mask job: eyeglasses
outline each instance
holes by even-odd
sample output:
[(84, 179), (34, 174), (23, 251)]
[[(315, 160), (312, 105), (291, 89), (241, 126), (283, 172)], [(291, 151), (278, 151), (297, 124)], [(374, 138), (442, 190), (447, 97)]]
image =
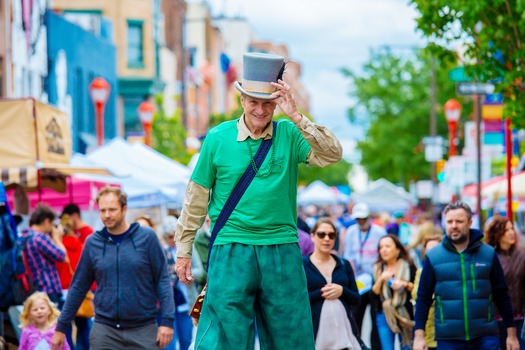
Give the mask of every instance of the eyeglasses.
[(336, 237), (336, 233), (334, 232), (323, 232), (319, 231), (315, 233), (320, 239), (324, 239), (328, 234), (328, 238), (331, 240), (334, 240)]

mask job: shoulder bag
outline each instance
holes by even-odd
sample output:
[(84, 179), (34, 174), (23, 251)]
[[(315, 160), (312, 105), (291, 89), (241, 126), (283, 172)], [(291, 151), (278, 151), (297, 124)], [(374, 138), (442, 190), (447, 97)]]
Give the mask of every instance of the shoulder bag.
[[(89, 290), (77, 311), (76, 316), (78, 317), (87, 318), (91, 318), (95, 316), (94, 303), (94, 293), (90, 290)], [(69, 268), (69, 271), (72, 277), (74, 275), (74, 271), (73, 270), (70, 262), (68, 260), (67, 264)]]

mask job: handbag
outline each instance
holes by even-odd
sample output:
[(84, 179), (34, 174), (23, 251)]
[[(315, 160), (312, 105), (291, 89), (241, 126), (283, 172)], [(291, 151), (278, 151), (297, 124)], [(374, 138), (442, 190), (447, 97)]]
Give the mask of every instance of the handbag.
[(206, 293), (207, 287), (207, 283), (197, 298), (193, 306), (190, 310), (189, 315), (197, 321), (199, 320), (202, 309), (203, 304)]
[(94, 298), (94, 294), (92, 291), (88, 291), (77, 312), (76, 316), (79, 317), (87, 318), (91, 318), (95, 316), (94, 304), (93, 300)]
[[(94, 294), (93, 292), (89, 290), (77, 311), (76, 316), (78, 317), (87, 318), (91, 318), (95, 316), (94, 303)], [(73, 277), (74, 272), (69, 261), (67, 261), (68, 267), (69, 267), (69, 271)]]
[[(213, 245), (218, 233), (224, 226), (233, 211), (248, 187), (256, 175), (254, 168), (251, 163), (250, 163), (238, 182), (227, 200), (216, 221), (213, 229), (211, 235), (208, 252), (208, 269), (209, 267), (210, 255)], [(277, 122), (273, 121), (273, 134), (272, 138), (263, 140), (256, 153), (253, 160), (257, 169), (259, 169), (263, 162), (271, 147), (277, 131)], [(198, 323), (202, 309), (207, 289), (207, 284), (206, 284), (190, 310), (189, 315)]]

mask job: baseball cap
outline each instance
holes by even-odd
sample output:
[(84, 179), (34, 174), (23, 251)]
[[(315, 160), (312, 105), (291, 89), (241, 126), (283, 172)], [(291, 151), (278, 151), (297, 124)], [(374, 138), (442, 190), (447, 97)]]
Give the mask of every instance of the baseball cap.
[(360, 202), (361, 203), (356, 203), (352, 210), (352, 214), (351, 215), (353, 219), (363, 219), (369, 217), (370, 213), (370, 209), (366, 203)]

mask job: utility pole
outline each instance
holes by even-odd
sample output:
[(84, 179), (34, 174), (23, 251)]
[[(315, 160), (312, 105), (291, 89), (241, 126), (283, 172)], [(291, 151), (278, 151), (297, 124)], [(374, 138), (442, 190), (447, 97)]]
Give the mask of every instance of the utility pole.
[[(431, 83), (430, 106), (430, 134), (433, 139), (436, 135), (436, 108), (435, 110), (436, 102), (436, 96), (437, 92), (436, 81), (436, 61), (433, 55), (431, 58)], [(437, 185), (436, 172), (436, 162), (431, 162), (431, 173), (432, 193), (432, 197), (430, 203), (430, 208), (432, 213), (434, 205), (434, 200), (436, 197), (437, 192), (436, 189)]]

